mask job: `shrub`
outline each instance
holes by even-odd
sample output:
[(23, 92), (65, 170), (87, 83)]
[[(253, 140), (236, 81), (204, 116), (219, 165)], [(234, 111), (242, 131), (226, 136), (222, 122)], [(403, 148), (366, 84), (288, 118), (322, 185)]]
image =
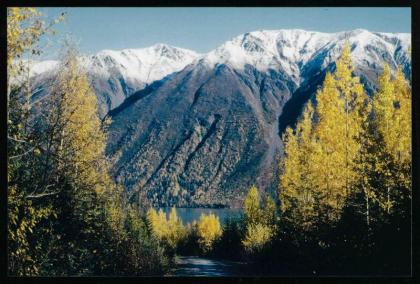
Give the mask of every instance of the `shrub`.
[(151, 208), (148, 211), (146, 216), (149, 229), (153, 237), (165, 246), (171, 252), (175, 252), (181, 240), (185, 237), (187, 232), (185, 227), (183, 225), (181, 219), (177, 215), (175, 207), (171, 209), (168, 220), (166, 217), (166, 214), (160, 209), (158, 214), (155, 209)]
[(249, 224), (247, 227), (245, 237), (242, 243), (247, 253), (254, 253), (259, 252), (263, 249), (265, 245), (269, 243), (273, 235), (273, 230), (268, 226), (263, 224), (257, 223), (259, 224)]
[(207, 215), (203, 214), (201, 215), (196, 227), (197, 227), (197, 234), (199, 239), (198, 240), (200, 246), (204, 252), (209, 252), (212, 248), (213, 242), (217, 239), (222, 236), (222, 229), (219, 220), (219, 218), (215, 215), (211, 213)]

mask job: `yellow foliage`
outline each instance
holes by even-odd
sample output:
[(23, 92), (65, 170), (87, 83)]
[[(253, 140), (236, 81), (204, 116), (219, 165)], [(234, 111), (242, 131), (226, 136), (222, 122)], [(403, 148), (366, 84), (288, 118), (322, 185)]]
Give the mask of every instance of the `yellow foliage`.
[(43, 32), (43, 23), (41, 20), (41, 14), (36, 8), (20, 8), (14, 7), (12, 8), (8, 8), (7, 13), (7, 60), (9, 76), (15, 76), (19, 71), (18, 66), (14, 65), (14, 60), (21, 57), (24, 52), (31, 50)]
[(302, 119), (296, 126), (296, 134), (291, 128), (287, 128), (283, 139), (285, 143), (285, 157), (281, 163), (280, 191), (281, 209), (286, 219), (295, 220), (301, 223), (303, 227), (309, 227), (316, 214), (314, 207), (314, 202), (313, 169), (313, 163), (315, 148), (315, 143), (313, 139), (312, 119), (314, 110), (310, 102), (305, 109)]
[(244, 201), (244, 211), (246, 222), (253, 223), (255, 223), (259, 221), (261, 216), (260, 203), (260, 198), (257, 187), (254, 184), (249, 190), (247, 195)]
[(246, 251), (251, 253), (256, 252), (263, 248), (271, 239), (273, 235), (272, 229), (268, 226), (263, 224), (248, 224), (246, 232), (245, 237), (242, 243)]
[(185, 237), (186, 233), (186, 229), (183, 225), (181, 219), (177, 216), (176, 209), (172, 207), (169, 214), (169, 218), (167, 219), (165, 214), (161, 208), (158, 213), (154, 208), (150, 208), (146, 215), (149, 227), (153, 236), (158, 240), (168, 245), (171, 249), (175, 249), (181, 240)]
[(106, 190), (110, 190), (115, 188), (112, 184), (111, 180), (108, 174), (108, 164), (104, 154), (107, 137), (101, 126), (101, 121), (97, 112), (97, 101), (96, 96), (90, 85), (85, 71), (80, 64), (76, 52), (70, 48), (63, 60), (62, 66), (57, 77), (57, 90), (53, 95), (58, 104), (54, 106), (57, 110), (49, 118), (51, 124), (58, 120), (61, 126), (61, 138), (59, 152), (60, 161), (59, 165), (61, 169), (68, 172), (80, 186), (92, 188), (96, 193), (101, 194)]
[(19, 192), (15, 186), (9, 186), (8, 191), (8, 229), (9, 255), (8, 260), (9, 269), (15, 272), (17, 276), (34, 275), (38, 274), (38, 264), (35, 255), (36, 252), (32, 250), (29, 241), (29, 239), (33, 232), (37, 227), (39, 222), (51, 216), (51, 207), (38, 207), (33, 205), (32, 201), (27, 199)]
[(390, 213), (393, 206), (393, 198), (399, 198), (397, 192), (391, 192), (391, 188), (396, 187), (411, 188), (411, 91), (400, 68), (398, 70), (394, 79), (392, 78), (389, 66), (385, 64), (383, 73), (379, 78), (379, 90), (375, 93), (373, 102), (374, 120), (373, 122), (380, 136), (384, 142), (386, 151), (392, 158), (393, 163), (397, 166), (397, 170), (392, 170), (381, 161), (378, 160), (375, 164), (377, 171), (382, 173), (386, 178), (383, 185), (385, 192), (378, 192), (376, 195), (381, 206), (385, 210)]
[(281, 163), (280, 192), (280, 197), (282, 204), (282, 211), (293, 220), (298, 223), (304, 228), (309, 229), (317, 216), (321, 216), (330, 221), (337, 221), (341, 215), (341, 211), (356, 179), (355, 164), (360, 154), (360, 137), (363, 130), (362, 125), (369, 112), (366, 95), (358, 77), (353, 75), (354, 68), (351, 61), (350, 47), (347, 42), (336, 64), (336, 69), (332, 74), (327, 73), (323, 86), (316, 94), (316, 109), (309, 103), (304, 112), (302, 118), (297, 124), (295, 133), (289, 127), (283, 137), (285, 153), (284, 158)]
[(201, 215), (199, 220), (196, 226), (197, 230), (197, 234), (199, 238), (199, 243), (201, 247), (205, 250), (210, 250), (214, 241), (219, 238), (222, 234), (222, 228), (219, 221), (218, 217), (212, 213), (207, 214), (209, 215), (203, 214)]
[[(46, 205), (39, 202), (36, 203), (27, 198), (29, 191), (22, 183), (19, 172), (26, 171), (23, 158), (27, 158), (34, 141), (28, 138), (27, 124), (30, 111), (29, 100), (32, 93), (26, 92), (24, 96), (17, 92), (12, 96), (12, 80), (28, 71), (23, 64), (22, 58), (24, 54), (32, 55), (40, 52), (36, 45), (40, 38), (50, 28), (43, 26), (42, 15), (36, 8), (22, 8), (15, 7), (7, 9), (7, 120), (8, 128), (7, 135), (12, 138), (8, 141), (8, 200), (8, 264), (9, 272), (18, 276), (38, 275), (39, 271), (39, 255), (40, 245), (29, 240), (39, 228), (42, 220), (49, 218), (56, 217), (55, 212), (52, 212), (50, 205)], [(25, 86), (28, 90), (29, 81), (26, 77), (26, 82), (13, 82), (19, 88)], [(33, 147), (34, 151), (33, 155), (39, 155), (39, 150)], [(17, 159), (11, 160), (12, 155)]]

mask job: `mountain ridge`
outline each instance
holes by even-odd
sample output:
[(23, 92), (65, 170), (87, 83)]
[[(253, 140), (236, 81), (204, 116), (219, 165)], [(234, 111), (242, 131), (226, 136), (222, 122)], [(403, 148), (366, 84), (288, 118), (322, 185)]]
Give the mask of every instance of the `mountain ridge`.
[(109, 139), (106, 152), (114, 160), (112, 174), (116, 181), (123, 185), (129, 196), (145, 205), (199, 207), (216, 206), (239, 207), (248, 188), (254, 183), (262, 191), (276, 195), (279, 169), (278, 160), (282, 153), (281, 134), (286, 125), (293, 125), (306, 102), (312, 99), (327, 72), (334, 70), (336, 60), (344, 43), (349, 41), (356, 75), (360, 77), (368, 94), (373, 93), (377, 86), (376, 80), (386, 62), (394, 72), (400, 64), (407, 78), (411, 77), (411, 60), (409, 54), (410, 34), (373, 33), (365, 30), (357, 30), (332, 34), (290, 30), (281, 32), (277, 30), (246, 33), (236, 37), (208, 53), (197, 56), (183, 67), (161, 78), (126, 96), (124, 101), (107, 113), (113, 119), (109, 129)]

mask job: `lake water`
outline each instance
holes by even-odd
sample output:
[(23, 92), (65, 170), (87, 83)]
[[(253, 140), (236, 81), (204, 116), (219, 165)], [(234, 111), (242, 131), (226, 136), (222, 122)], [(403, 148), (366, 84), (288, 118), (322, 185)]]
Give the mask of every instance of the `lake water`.
[[(181, 219), (184, 224), (190, 223), (195, 220), (198, 221), (202, 213), (203, 214), (207, 214), (212, 213), (219, 217), (220, 222), (223, 223), (226, 219), (231, 218), (235, 218), (240, 217), (243, 211), (242, 209), (219, 208), (176, 208), (177, 214)], [(168, 215), (171, 209), (170, 207), (166, 207), (161, 209)]]

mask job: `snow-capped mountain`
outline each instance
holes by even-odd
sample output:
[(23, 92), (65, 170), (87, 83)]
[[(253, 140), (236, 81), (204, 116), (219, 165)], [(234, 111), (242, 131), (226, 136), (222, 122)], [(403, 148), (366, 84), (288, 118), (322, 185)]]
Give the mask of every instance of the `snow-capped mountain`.
[(386, 62), (394, 70), (401, 64), (407, 77), (411, 74), (411, 62), (409, 54), (410, 34), (397, 34), (375, 33), (364, 30), (358, 30), (330, 34), (297, 30), (279, 30), (250, 32), (236, 37), (197, 59), (182, 70), (164, 80), (156, 81), (146, 88), (132, 95), (123, 103), (109, 113), (112, 119), (107, 151), (115, 160), (113, 176), (131, 193), (138, 193), (142, 203), (148, 202), (161, 206), (179, 206), (240, 205), (249, 186), (255, 184), (262, 190), (275, 192), (277, 187), (278, 157), (282, 151), (280, 135), (285, 126), (293, 124), (299, 115), (304, 104), (312, 97), (322, 82), (326, 72), (335, 68), (334, 63), (346, 41), (350, 42), (355, 71), (370, 94), (377, 86), (377, 77)]
[(399, 64), (406, 64), (409, 60), (407, 56), (411, 35), (407, 33), (394, 34), (384, 33), (375, 33), (360, 29), (346, 32), (328, 33), (314, 32), (295, 29), (297, 30), (266, 30), (247, 33), (236, 37), (202, 57), (201, 61), (211, 66), (219, 64), (228, 64), (237, 69), (242, 69), (248, 64), (263, 72), (271, 69), (285, 71), (298, 85), (305, 77), (304, 70), (306, 65), (316, 64), (318, 68), (324, 68), (338, 56), (344, 42), (348, 41), (352, 47), (352, 60), (357, 65), (370, 65), (387, 60), (393, 69)]
[(199, 54), (192, 51), (163, 44), (157, 44), (151, 47), (140, 49), (125, 49), (120, 51), (106, 50), (101, 51), (95, 55), (83, 58), (89, 71), (99, 76), (109, 77), (115, 75), (115, 73), (121, 74), (128, 82), (140, 82), (148, 84), (154, 81), (161, 79), (167, 75), (174, 72), (179, 71), (192, 62)]
[[(125, 98), (138, 90), (142, 89), (148, 84), (161, 79), (170, 74), (181, 70), (187, 65), (194, 61), (199, 55), (193, 51), (164, 44), (157, 44), (147, 48), (137, 49), (126, 49), (118, 51), (110, 50), (103, 50), (94, 55), (82, 56), (80, 59), (82, 64), (86, 69), (92, 85), (98, 97), (101, 115), (105, 115), (109, 110), (114, 108), (121, 104)], [(31, 76), (37, 79), (35, 84), (42, 90), (45, 81), (53, 77), (58, 68), (60, 61), (49, 60), (47, 61), (33, 62), (31, 68)]]
[[(325, 33), (297, 30), (256, 31), (237, 36), (212, 51), (201, 55), (191, 51), (160, 44), (144, 49), (130, 49), (119, 51), (102, 51), (97, 54), (80, 58), (87, 70), (98, 98), (101, 115), (107, 114), (113, 119), (110, 128), (107, 152), (114, 160), (113, 175), (129, 192), (146, 202), (162, 206), (203, 206), (220, 205), (233, 206), (241, 204), (249, 185), (255, 184), (262, 190), (275, 192), (277, 187), (278, 157), (282, 152), (280, 135), (287, 125), (292, 125), (299, 116), (305, 103), (312, 98), (321, 84), (327, 71), (335, 70), (335, 62), (345, 42), (349, 41), (356, 75), (360, 77), (367, 92), (371, 94), (377, 86), (377, 77), (387, 63), (394, 72), (400, 65), (409, 81), (411, 74), (411, 61), (409, 53), (411, 34), (378, 33), (359, 29), (351, 31), (335, 33)], [(51, 61), (35, 64), (33, 71), (41, 90), (45, 85), (45, 78), (52, 75), (59, 63)]]
[[(295, 29), (296, 30), (267, 30), (251, 32), (238, 36), (206, 54), (201, 55), (193, 51), (164, 44), (159, 44), (146, 48), (139, 49), (109, 50), (103, 50), (94, 55), (82, 56), (81, 61), (86, 68), (92, 84), (98, 97), (100, 112), (102, 116), (119, 105), (128, 97), (135, 92), (142, 89), (148, 84), (161, 79), (170, 74), (180, 71), (186, 66), (192, 63), (212, 68), (219, 64), (226, 64), (238, 70), (243, 70), (246, 65), (250, 65), (262, 72), (273, 70), (279, 71), (289, 78), (294, 84), (299, 85), (312, 76), (315, 71), (323, 69), (336, 59), (344, 42), (349, 41), (352, 46), (353, 59), (356, 66), (366, 66), (380, 69), (382, 66), (374, 66), (380, 62), (386, 62), (395, 69), (398, 64), (402, 65), (405, 71), (409, 72), (410, 59), (407, 57), (411, 34), (375, 33), (360, 29), (346, 32), (332, 33), (322, 33)], [(59, 61), (49, 60), (47, 61), (33, 62), (31, 69), (32, 77), (37, 78), (35, 84), (40, 88), (35, 92), (40, 95), (45, 84), (53, 75), (59, 65)], [(374, 85), (372, 81), (366, 80), (367, 85)]]

